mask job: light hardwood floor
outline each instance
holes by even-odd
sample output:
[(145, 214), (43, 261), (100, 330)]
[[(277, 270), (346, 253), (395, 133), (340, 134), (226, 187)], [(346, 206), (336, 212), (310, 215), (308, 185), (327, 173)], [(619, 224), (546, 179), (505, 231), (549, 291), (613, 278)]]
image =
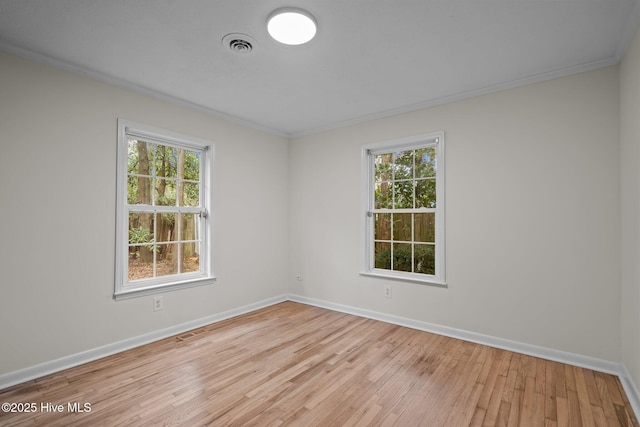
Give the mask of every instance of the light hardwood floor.
[[(286, 302), (263, 309), (0, 391), (0, 402), (36, 403), (37, 412), (18, 414), (0, 413), (0, 425), (93, 426), (150, 425), (279, 426), (481, 426), (639, 426), (618, 380), (614, 376), (376, 321), (291, 302)], [(68, 403), (90, 404), (90, 412), (69, 413)], [(63, 405), (63, 412), (45, 412), (41, 405)]]

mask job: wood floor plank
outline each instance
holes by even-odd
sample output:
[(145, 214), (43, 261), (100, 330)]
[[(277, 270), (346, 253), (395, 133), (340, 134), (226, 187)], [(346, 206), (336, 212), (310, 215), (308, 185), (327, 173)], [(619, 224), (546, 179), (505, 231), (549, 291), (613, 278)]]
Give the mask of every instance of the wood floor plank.
[(509, 418), (511, 407), (511, 403), (503, 400), (500, 405), (498, 416), (496, 422), (496, 427), (505, 427), (509, 426)]
[[(29, 413), (0, 413), (0, 426), (118, 426), (122, 425), (231, 426), (449, 426), (621, 426), (640, 427), (618, 379), (614, 376), (346, 314), (292, 302), (285, 302), (44, 377), (0, 391), (0, 402), (36, 403), (39, 410)], [(91, 404), (91, 411), (73, 413), (66, 405), (75, 402)], [(65, 410), (60, 412), (41, 410), (40, 405), (63, 405)]]
[(580, 408), (580, 412), (583, 424), (583, 425), (588, 426), (595, 425), (588, 392), (585, 378), (585, 370), (580, 368), (574, 367), (575, 378), (576, 384), (578, 401)]
[(546, 368), (545, 371), (545, 388), (544, 392), (545, 398), (545, 419), (548, 422), (553, 422), (557, 425), (557, 405), (556, 398), (557, 400), (556, 389), (556, 371), (554, 366), (554, 362), (549, 361), (545, 361)]
[(507, 378), (501, 375), (498, 379), (494, 385), (494, 390), (491, 396), (491, 398), (487, 407), (487, 413), (484, 420), (483, 425), (488, 426), (494, 426), (497, 424), (498, 414), (502, 401), (500, 397), (501, 397), (506, 379)]
[(557, 423), (558, 427), (566, 427), (570, 426), (570, 418), (568, 398), (564, 397), (557, 397), (556, 401), (557, 413)]
[(518, 373), (518, 369), (520, 361), (520, 355), (516, 353), (511, 353), (511, 359), (510, 364), (508, 369), (507, 380), (506, 380), (502, 398), (505, 403), (511, 404), (514, 394), (516, 390), (516, 381)]
[(468, 424), (474, 413), (473, 408), (478, 406), (477, 403), (480, 398), (483, 387), (484, 386), (477, 381), (486, 359), (485, 354), (485, 349), (480, 346), (474, 346), (473, 352), (466, 361), (465, 369), (461, 371), (456, 382), (451, 389), (452, 393), (443, 395), (440, 401), (438, 410), (429, 415), (429, 419), (434, 421), (435, 425), (461, 425)]

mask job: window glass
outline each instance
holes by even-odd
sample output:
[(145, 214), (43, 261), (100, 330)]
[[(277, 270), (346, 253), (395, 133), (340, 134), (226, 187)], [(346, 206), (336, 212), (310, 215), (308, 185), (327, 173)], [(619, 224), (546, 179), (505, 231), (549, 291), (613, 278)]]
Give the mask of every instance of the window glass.
[(376, 273), (444, 284), (444, 172), (444, 143), (443, 134), (427, 137), (421, 142), (419, 137), (396, 143), (392, 142), (387, 146), (381, 144), (365, 147), (369, 180), (366, 187), (369, 192), (367, 210), (366, 273)]
[(210, 198), (205, 197), (203, 189), (209, 188), (203, 180), (212, 164), (212, 152), (207, 142), (140, 125), (119, 120), (119, 141), (118, 145), (119, 165), (118, 210), (117, 225), (118, 229), (116, 295), (131, 295), (165, 287), (177, 287), (213, 279), (210, 262), (202, 262), (211, 258), (206, 253), (210, 247), (211, 225), (208, 214)]

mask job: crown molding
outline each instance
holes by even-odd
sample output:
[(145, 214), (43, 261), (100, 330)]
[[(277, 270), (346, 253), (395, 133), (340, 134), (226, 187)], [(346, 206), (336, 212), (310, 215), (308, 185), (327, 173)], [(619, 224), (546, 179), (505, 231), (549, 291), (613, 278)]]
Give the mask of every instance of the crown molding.
[(622, 27), (622, 34), (617, 47), (615, 56), (618, 62), (622, 61), (640, 25), (640, 0), (633, 0), (634, 4), (630, 13), (627, 15), (626, 20)]
[(2, 51), (32, 61), (60, 69), (126, 90), (150, 97), (175, 105), (207, 114), (244, 127), (249, 128), (284, 138), (289, 138), (288, 134), (279, 130), (265, 126), (225, 113), (163, 93), (159, 91), (120, 79), (96, 70), (26, 49), (15, 46), (0, 39), (0, 51)]
[(406, 113), (409, 113), (450, 103), (455, 102), (525, 86), (532, 84), (594, 70), (617, 64), (619, 61), (617, 57), (614, 56), (588, 63), (536, 74), (523, 78), (508, 81), (473, 90), (460, 92), (455, 94), (428, 100), (368, 115), (361, 116), (308, 130), (294, 133), (288, 135), (291, 139), (295, 139), (307, 136), (326, 132), (375, 120), (387, 118)]

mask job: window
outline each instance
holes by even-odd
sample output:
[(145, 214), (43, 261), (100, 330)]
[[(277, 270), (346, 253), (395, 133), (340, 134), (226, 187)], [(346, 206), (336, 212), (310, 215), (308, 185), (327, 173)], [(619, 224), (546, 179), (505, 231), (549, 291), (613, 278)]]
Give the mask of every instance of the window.
[(440, 284), (445, 286), (444, 213), (444, 133), (440, 133), (363, 146), (363, 165), (365, 232), (364, 274)]
[(212, 227), (210, 216), (211, 208), (211, 179), (213, 159), (213, 145), (206, 141), (126, 121), (118, 120), (117, 169), (116, 272), (115, 298), (120, 299), (208, 283), (214, 280), (211, 261)]

